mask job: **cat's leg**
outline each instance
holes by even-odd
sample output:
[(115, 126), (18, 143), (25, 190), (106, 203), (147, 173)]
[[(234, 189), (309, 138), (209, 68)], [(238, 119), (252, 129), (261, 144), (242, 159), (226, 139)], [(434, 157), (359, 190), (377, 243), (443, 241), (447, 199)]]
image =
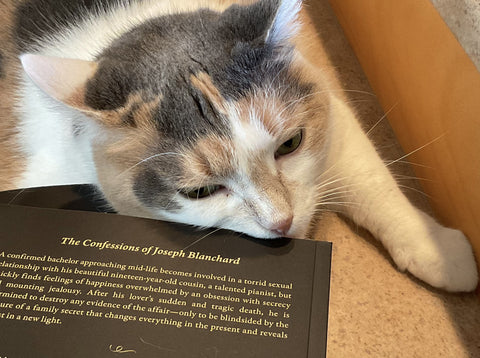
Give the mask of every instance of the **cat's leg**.
[[(400, 269), (408, 271), (433, 286), (452, 291), (470, 291), (476, 288), (478, 278), (477, 269), (470, 244), (462, 232), (442, 226), (429, 216), (413, 206), (400, 190), (391, 174), (360, 127), (352, 112), (343, 101), (332, 99), (332, 138), (336, 138), (331, 145), (329, 166), (326, 170), (325, 177), (331, 177), (332, 186), (336, 186), (339, 192), (343, 192), (345, 204), (340, 206), (345, 214), (352, 218), (355, 222), (367, 229), (382, 242)], [(331, 196), (333, 188), (327, 189)]]

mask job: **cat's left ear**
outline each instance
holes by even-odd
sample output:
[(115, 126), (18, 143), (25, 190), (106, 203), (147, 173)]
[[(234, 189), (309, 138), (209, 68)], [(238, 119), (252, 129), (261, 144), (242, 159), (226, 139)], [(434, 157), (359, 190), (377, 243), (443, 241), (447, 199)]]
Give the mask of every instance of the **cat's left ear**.
[(30, 54), (25, 54), (20, 56), (21, 62), (25, 71), (34, 83), (47, 94), (53, 98), (69, 106), (84, 112), (92, 112), (91, 108), (85, 104), (85, 95), (86, 85), (89, 79), (93, 77), (97, 68), (97, 62), (38, 55)]

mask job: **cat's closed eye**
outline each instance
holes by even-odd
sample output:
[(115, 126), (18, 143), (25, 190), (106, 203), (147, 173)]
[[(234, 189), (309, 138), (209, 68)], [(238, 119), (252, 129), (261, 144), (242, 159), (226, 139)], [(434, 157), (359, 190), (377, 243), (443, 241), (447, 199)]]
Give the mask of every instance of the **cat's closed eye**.
[(205, 198), (215, 193), (221, 189), (224, 188), (220, 185), (209, 185), (198, 188), (182, 190), (180, 191), (186, 198), (193, 199), (198, 199)]
[(278, 147), (276, 152), (275, 153), (275, 157), (277, 158), (291, 153), (298, 149), (302, 141), (303, 135), (303, 133), (300, 129), (300, 131), (295, 134), (295, 135)]

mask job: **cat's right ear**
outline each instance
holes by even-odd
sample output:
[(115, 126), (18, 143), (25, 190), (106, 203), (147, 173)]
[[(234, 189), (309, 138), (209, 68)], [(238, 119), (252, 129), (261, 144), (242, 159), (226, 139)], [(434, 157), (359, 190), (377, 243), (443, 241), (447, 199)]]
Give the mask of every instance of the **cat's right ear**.
[[(275, 44), (280, 44), (291, 39), (297, 33), (300, 27), (299, 18), (303, 0), (274, 0), (277, 5), (274, 18), (271, 24), (266, 37), (266, 41)], [(266, 0), (267, 2), (273, 0), (268, 0)]]
[(225, 32), (237, 40), (248, 42), (252, 41), (270, 44), (276, 46), (282, 45), (297, 34), (299, 27), (299, 15), (302, 5), (303, 0), (260, 0), (248, 6), (232, 5), (223, 13), (222, 17), (224, 21), (223, 25)]
[(69, 106), (84, 112), (95, 112), (90, 107), (85, 104), (85, 93), (88, 80), (92, 78), (96, 71), (97, 67), (97, 62), (30, 54), (22, 54), (20, 58), (23, 68), (32, 81), (44, 92), (53, 98)]

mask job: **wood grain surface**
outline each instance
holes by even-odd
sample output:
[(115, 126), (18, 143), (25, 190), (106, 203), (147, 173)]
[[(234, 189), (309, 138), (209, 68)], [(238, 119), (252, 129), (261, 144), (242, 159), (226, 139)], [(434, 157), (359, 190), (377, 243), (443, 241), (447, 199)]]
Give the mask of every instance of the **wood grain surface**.
[(439, 219), (446, 224), (464, 231), (471, 240), (479, 263), (480, 258), (480, 74), (429, 0), (371, 0), (367, 1), (345, 0), (329, 0), (378, 98), (384, 109), (400, 143), (413, 164), (418, 177), (423, 178), (422, 184)]

